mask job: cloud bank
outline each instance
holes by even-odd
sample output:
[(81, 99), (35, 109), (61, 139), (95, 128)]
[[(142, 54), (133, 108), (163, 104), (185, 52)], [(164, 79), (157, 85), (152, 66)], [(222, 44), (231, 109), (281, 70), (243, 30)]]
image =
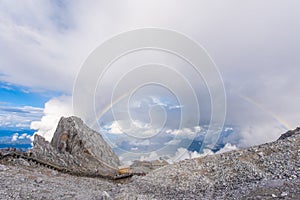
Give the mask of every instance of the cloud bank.
[[(247, 146), (266, 142), (276, 139), (282, 131), (299, 126), (300, 112), (300, 85), (297, 80), (300, 73), (299, 44), (300, 27), (296, 26), (300, 17), (300, 2), (292, 0), (285, 1), (273, 0), (261, 1), (257, 0), (245, 1), (230, 0), (225, 2), (191, 1), (161, 1), (155, 0), (146, 2), (135, 0), (123, 2), (61, 1), (24, 1), (18, 2), (3, 0), (0, 4), (0, 67), (0, 80), (14, 84), (27, 86), (33, 90), (59, 91), (71, 97), (73, 85), (80, 67), (91, 51), (104, 41), (113, 35), (121, 32), (144, 27), (157, 27), (175, 30), (183, 33), (191, 37), (205, 47), (217, 65), (224, 80), (228, 99), (228, 108), (226, 124), (236, 126), (236, 135), (232, 136), (232, 140), (238, 140), (240, 146)], [(50, 140), (60, 116), (72, 115), (71, 98), (65, 96), (52, 99), (46, 103), (44, 110), (44, 117), (40, 120), (35, 119), (30, 128), (38, 129), (38, 133)], [(169, 116), (175, 116), (174, 111), (185, 105), (172, 105), (167, 110)], [(176, 131), (176, 127), (170, 127), (173, 133), (189, 132), (183, 129)], [(4, 124), (10, 122), (0, 115), (0, 123)], [(200, 92), (198, 95), (209, 99), (209, 94)], [(100, 91), (100, 99), (106, 96), (106, 91)], [(110, 128), (115, 133), (122, 133), (114, 127)], [(20, 119), (11, 119), (17, 122), (21, 127)], [(208, 103), (204, 100), (202, 106), (207, 107)], [(197, 83), (198, 79), (192, 79), (191, 82)], [(186, 67), (179, 64), (183, 71)], [(114, 80), (111, 75), (107, 80)], [(108, 120), (104, 124), (113, 122)], [(154, 59), (154, 54), (149, 59)], [(195, 127), (185, 127), (191, 129)]]
[(54, 98), (52, 99), (45, 104), (44, 112), (43, 110), (44, 116), (38, 121), (33, 121), (30, 126), (31, 129), (37, 130), (36, 134), (43, 136), (46, 140), (50, 142), (53, 136), (60, 118), (63, 117), (61, 116), (67, 117), (72, 115), (72, 100), (70, 96), (60, 96), (62, 97)]

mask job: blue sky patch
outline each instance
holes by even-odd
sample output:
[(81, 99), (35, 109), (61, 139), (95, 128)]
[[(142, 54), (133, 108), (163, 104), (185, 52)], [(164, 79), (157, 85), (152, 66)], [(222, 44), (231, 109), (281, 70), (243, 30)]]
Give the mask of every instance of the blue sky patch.
[(44, 107), (45, 102), (47, 102), (56, 93), (52, 92), (34, 92), (32, 91), (28, 88), (22, 86), (18, 86), (3, 82), (0, 81), (0, 104), (1, 106), (6, 105), (25, 106), (40, 107)]

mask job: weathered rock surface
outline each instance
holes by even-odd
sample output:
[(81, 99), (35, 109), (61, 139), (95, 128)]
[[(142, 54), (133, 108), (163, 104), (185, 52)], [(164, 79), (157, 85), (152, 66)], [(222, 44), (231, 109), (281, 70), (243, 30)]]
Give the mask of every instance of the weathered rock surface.
[(53, 164), (56, 166), (67, 168), (75, 172), (81, 171), (87, 173), (97, 173), (105, 175), (113, 175), (117, 173), (116, 170), (120, 163), (119, 159), (102, 137), (100, 134), (86, 126), (81, 119), (74, 117), (70, 117), (66, 118), (61, 118), (56, 131), (50, 144), (44, 138), (38, 135), (35, 135), (34, 140), (34, 147), (31, 151), (35, 157)]
[(120, 162), (118, 156), (114, 153), (109, 145), (105, 141), (100, 134), (95, 131), (91, 129), (86, 125), (84, 124), (82, 120), (78, 118), (73, 116), (73, 117), (64, 118), (64, 117), (60, 120), (55, 133), (53, 137), (51, 142), (51, 146), (56, 150), (61, 153), (68, 153), (74, 155), (85, 157), (89, 157), (91, 156), (115, 168), (119, 166)]
[[(272, 195), (280, 198), (289, 199), (300, 199), (300, 134), (289, 134), (290, 136), (280, 140), (270, 143), (256, 146), (245, 149), (200, 158), (185, 160), (175, 164), (166, 166), (151, 172), (144, 177), (136, 177), (126, 187), (118, 188), (111, 194), (117, 199), (273, 199)], [(291, 132), (297, 133), (298, 129)]]
[[(274, 142), (243, 149), (220, 154), (182, 161), (171, 165), (167, 165), (151, 172), (143, 177), (133, 177), (130, 183), (122, 185), (108, 180), (91, 178), (79, 177), (61, 173), (32, 163), (27, 164), (19, 161), (15, 158), (10, 160), (0, 160), (0, 199), (121, 199), (202, 199), (300, 199), (300, 134), (294, 134), (299, 131), (296, 129), (294, 133)], [(48, 148), (44, 150), (54, 152), (57, 150), (41, 138), (37, 138), (42, 140), (37, 143)], [(75, 155), (65, 152), (60, 155), (69, 156), (72, 160)], [(62, 156), (61, 160), (68, 159)]]
[(82, 200), (94, 200), (109, 199), (109, 194), (105, 191), (109, 191), (113, 188), (119, 187), (112, 182), (102, 179), (72, 176), (68, 174), (61, 173), (32, 163), (30, 167), (17, 165), (12, 161), (5, 164), (4, 171), (2, 165), (0, 165), (0, 200), (24, 200), (22, 199), (36, 200), (48, 199), (55, 200), (71, 200), (75, 199)]
[(293, 135), (300, 134), (300, 127), (299, 127), (294, 130), (290, 130), (283, 134), (278, 138), (278, 140), (282, 140), (287, 138)]

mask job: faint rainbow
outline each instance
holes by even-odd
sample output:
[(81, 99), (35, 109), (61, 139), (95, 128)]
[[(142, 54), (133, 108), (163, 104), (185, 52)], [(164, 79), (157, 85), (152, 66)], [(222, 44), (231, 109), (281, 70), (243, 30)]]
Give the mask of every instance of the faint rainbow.
[(97, 115), (98, 118), (102, 117), (104, 114), (108, 112), (111, 108), (122, 100), (129, 95), (130, 92), (128, 92), (120, 96), (112, 102), (106, 106), (101, 110), (100, 111)]
[(249, 97), (243, 95), (236, 92), (234, 92), (236, 95), (250, 103), (254, 104), (256, 106), (263, 111), (269, 114), (270, 115), (282, 125), (288, 130), (291, 130), (292, 128), (292, 126), (290, 125), (283, 119), (276, 114), (266, 108), (260, 103)]
[(106, 113), (115, 105), (121, 101), (130, 94), (130, 90), (129, 92), (127, 92), (117, 98), (113, 101), (107, 105), (97, 113), (96, 112), (96, 117), (94, 122), (92, 123), (91, 127), (94, 127), (96, 124), (98, 120), (99, 119)]

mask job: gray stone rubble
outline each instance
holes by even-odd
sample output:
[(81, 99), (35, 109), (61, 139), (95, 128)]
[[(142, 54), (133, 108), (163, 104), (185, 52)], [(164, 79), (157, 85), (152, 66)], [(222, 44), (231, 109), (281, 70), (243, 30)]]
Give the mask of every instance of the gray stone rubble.
[[(235, 151), (186, 160), (151, 171), (144, 177), (133, 176), (130, 182), (122, 184), (104, 179), (79, 177), (66, 174), (40, 166), (29, 161), (16, 158), (11, 158), (0, 160), (0, 199), (160, 199), (280, 199), (300, 199), (300, 128), (285, 134), (278, 140), (273, 142)], [(113, 166), (120, 164), (118, 159), (104, 141), (101, 136), (97, 138), (88, 134), (78, 135), (78, 129), (82, 134), (93, 130), (86, 128), (81, 119), (73, 118), (63, 118), (51, 143), (46, 142), (42, 137), (36, 136), (35, 147), (31, 152), (44, 159), (64, 166), (90, 170), (103, 161)], [(93, 142), (99, 140), (101, 144)], [(100, 164), (99, 170), (104, 167)]]
[(195, 159), (185, 160), (175, 164), (163, 167), (150, 173), (144, 177), (135, 178), (131, 183), (117, 191), (114, 191), (116, 199), (126, 199), (129, 195), (138, 199), (239, 199), (243, 198), (248, 199), (270, 199), (274, 196), (287, 199), (300, 199), (300, 132), (297, 128), (294, 133), (285, 138), (274, 142), (252, 147), (245, 149)]

